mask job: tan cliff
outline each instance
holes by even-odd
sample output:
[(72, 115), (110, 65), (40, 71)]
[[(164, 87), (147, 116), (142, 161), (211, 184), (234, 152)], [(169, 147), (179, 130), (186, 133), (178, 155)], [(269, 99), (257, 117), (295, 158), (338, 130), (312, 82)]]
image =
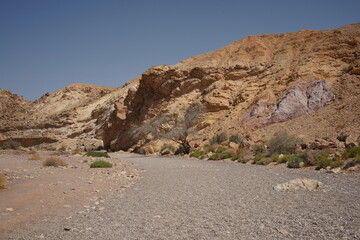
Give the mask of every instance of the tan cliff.
[[(113, 150), (124, 150), (147, 143), (162, 137), (145, 132), (141, 135), (133, 133), (136, 128), (166, 117), (167, 121), (163, 126), (165, 132), (175, 128), (177, 120), (182, 118), (189, 107), (195, 105), (204, 106), (205, 110), (198, 115), (199, 122), (189, 128), (194, 130), (190, 137), (190, 145), (204, 145), (215, 133), (224, 132), (246, 136), (254, 143), (267, 140), (278, 130), (285, 129), (301, 138), (306, 142), (319, 138), (335, 139), (339, 134), (360, 135), (360, 41), (360, 24), (352, 24), (335, 30), (315, 31), (307, 30), (291, 33), (250, 36), (210, 53), (192, 57), (173, 66), (165, 65), (152, 67), (140, 77), (117, 89), (80, 84), (75, 84), (43, 97), (33, 103), (18, 98), (15, 104), (18, 109), (26, 108), (14, 116), (8, 116), (8, 106), (2, 106), (1, 111), (5, 113), (1, 120), (3, 124), (0, 133), (0, 143), (10, 139), (16, 140), (27, 146), (37, 145), (73, 148), (85, 145), (92, 147), (102, 145)], [(1, 92), (1, 98), (7, 98), (11, 95)]]

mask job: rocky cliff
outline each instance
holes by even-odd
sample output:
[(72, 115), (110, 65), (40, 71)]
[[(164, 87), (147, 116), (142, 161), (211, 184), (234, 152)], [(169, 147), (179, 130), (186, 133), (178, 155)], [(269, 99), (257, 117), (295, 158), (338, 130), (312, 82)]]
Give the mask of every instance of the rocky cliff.
[[(153, 141), (162, 136), (155, 135), (138, 127), (154, 124), (154, 122), (166, 119), (160, 126), (165, 133), (175, 128), (190, 106), (203, 106), (204, 110), (198, 113), (198, 123), (188, 127), (193, 130), (190, 139), (191, 145), (202, 145), (215, 134), (221, 132), (246, 136), (253, 143), (266, 140), (275, 132), (284, 128), (306, 141), (312, 141), (317, 138), (335, 139), (339, 134), (360, 135), (360, 63), (360, 24), (353, 24), (334, 30), (319, 31), (303, 30), (295, 33), (273, 34), (246, 37), (214, 52), (192, 57), (173, 66), (165, 65), (152, 67), (139, 77), (123, 87), (116, 89), (79, 84), (71, 85), (55, 93), (47, 95), (32, 104), (20, 98), (15, 104), (17, 109), (24, 109), (15, 117), (5, 117), (5, 122), (16, 118), (16, 124), (1, 129), (0, 142), (11, 138), (29, 146), (44, 143), (71, 148), (87, 143), (92, 146), (103, 145), (114, 150), (124, 150)], [(139, 129), (146, 131), (141, 134), (133, 134)], [(9, 112), (3, 106), (1, 111)]]
[(304, 30), (294, 33), (261, 35), (244, 38), (216, 51), (190, 58), (173, 66), (156, 66), (143, 73), (138, 89), (127, 97), (126, 108), (128, 109), (125, 120), (112, 124), (121, 134), (107, 143), (113, 149), (127, 149), (140, 140), (133, 137), (133, 128), (145, 124), (163, 116), (182, 116), (190, 105), (198, 104), (206, 107), (206, 111), (200, 115), (201, 121), (195, 128), (200, 131), (192, 136), (192, 143), (202, 144), (217, 132), (235, 133), (249, 136), (254, 141), (266, 140), (277, 130), (285, 128), (293, 134), (299, 135), (307, 141), (318, 137), (336, 138), (339, 133), (360, 133), (359, 111), (356, 102), (360, 102), (360, 82), (359, 78), (360, 62), (360, 24), (353, 24), (335, 30), (319, 31)]

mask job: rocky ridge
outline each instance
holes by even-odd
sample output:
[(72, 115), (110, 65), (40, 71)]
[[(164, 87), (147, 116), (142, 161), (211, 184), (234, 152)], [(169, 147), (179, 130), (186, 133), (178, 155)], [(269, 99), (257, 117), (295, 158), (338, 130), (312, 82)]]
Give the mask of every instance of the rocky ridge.
[[(149, 134), (144, 139), (133, 134), (136, 127), (167, 116), (169, 120), (164, 126), (164, 130), (173, 128), (176, 120), (185, 114), (189, 106), (200, 105), (205, 107), (205, 111), (199, 114), (200, 122), (191, 127), (196, 133), (190, 136), (191, 145), (203, 145), (215, 134), (221, 132), (236, 133), (248, 137), (253, 144), (270, 138), (278, 129), (287, 129), (290, 133), (298, 136), (306, 142), (312, 142), (316, 139), (326, 138), (339, 145), (336, 139), (340, 134), (352, 135), (356, 139), (360, 133), (360, 119), (358, 102), (360, 102), (360, 24), (352, 24), (333, 30), (317, 31), (307, 30), (291, 33), (249, 36), (213, 52), (192, 57), (173, 66), (165, 65), (155, 66), (144, 72), (142, 76), (117, 89), (75, 84), (43, 97), (34, 103), (24, 102), (20, 103), (32, 109), (22, 115), (27, 120), (17, 121), (10, 126), (1, 129), (0, 142), (11, 139), (21, 142), (25, 146), (33, 146), (39, 144), (72, 148), (86, 144), (92, 147), (102, 145), (113, 150), (127, 150), (132, 147), (153, 142), (160, 137)], [(9, 112), (3, 107), (2, 111)]]

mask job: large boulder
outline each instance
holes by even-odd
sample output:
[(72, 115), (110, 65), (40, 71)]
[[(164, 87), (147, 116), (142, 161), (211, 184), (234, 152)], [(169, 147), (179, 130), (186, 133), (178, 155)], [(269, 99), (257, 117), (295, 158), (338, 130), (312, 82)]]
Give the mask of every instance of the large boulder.
[(301, 190), (305, 190), (312, 191), (316, 190), (320, 187), (321, 183), (319, 181), (311, 179), (294, 179), (287, 182), (274, 186), (274, 190), (279, 191), (284, 191)]

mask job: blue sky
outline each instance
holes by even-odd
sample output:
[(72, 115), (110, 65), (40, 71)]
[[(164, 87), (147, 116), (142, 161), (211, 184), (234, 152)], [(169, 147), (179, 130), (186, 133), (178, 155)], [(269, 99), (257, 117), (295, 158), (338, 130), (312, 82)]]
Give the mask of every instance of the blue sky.
[(4, 88), (24, 97), (29, 100), (34, 100), (47, 92), (51, 92), (76, 82), (117, 87), (139, 75), (153, 65), (166, 64), (172, 65), (191, 56), (213, 51), (246, 36), (273, 33), (293, 32), (303, 29), (323, 30), (337, 28), (344, 25), (360, 22), (360, 0), (354, 0), (262, 0), (245, 1), (223, 0), (114, 0), (0, 0), (0, 88)]

